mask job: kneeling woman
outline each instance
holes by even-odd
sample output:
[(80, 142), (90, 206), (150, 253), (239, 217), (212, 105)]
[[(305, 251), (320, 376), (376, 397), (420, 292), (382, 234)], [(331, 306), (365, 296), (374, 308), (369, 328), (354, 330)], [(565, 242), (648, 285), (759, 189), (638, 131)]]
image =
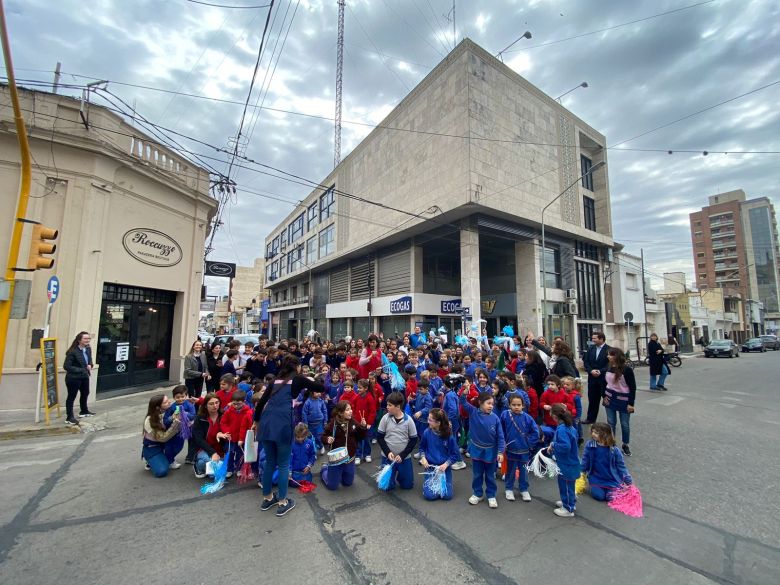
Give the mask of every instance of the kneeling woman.
[(323, 466), (321, 473), (322, 482), (329, 490), (337, 490), (339, 485), (351, 486), (354, 480), (355, 472), (355, 458), (358, 442), (365, 439), (367, 431), (366, 421), (362, 420), (360, 424), (356, 424), (352, 419), (353, 413), (351, 404), (346, 401), (340, 401), (333, 409), (331, 420), (326, 424), (322, 437), (322, 442), (329, 445), (329, 450), (346, 447), (348, 458), (345, 462), (339, 464)]
[(224, 454), (220, 439), (224, 438), (224, 434), (220, 432), (220, 401), (215, 393), (209, 393), (204, 398), (198, 411), (193, 427), (192, 439), (197, 449), (194, 462), (195, 476), (200, 479), (206, 477), (206, 467), (209, 460), (213, 462), (219, 461)]
[(155, 395), (150, 399), (147, 413), (143, 427), (143, 441), (142, 456), (154, 476), (159, 478), (167, 476), (169, 469), (174, 466), (173, 454), (169, 457), (165, 451), (165, 444), (179, 433), (180, 425), (180, 418), (178, 413), (174, 414), (170, 427), (166, 430), (163, 421), (164, 412), (171, 406), (171, 401), (166, 395)]
[(446, 413), (441, 408), (434, 408), (429, 411), (427, 422), (428, 427), (423, 434), (420, 446), (421, 457), (420, 462), (425, 468), (431, 471), (445, 474), (446, 488), (439, 491), (432, 488), (426, 480), (423, 485), (423, 495), (426, 500), (433, 500), (437, 499), (450, 500), (453, 496), (452, 475), (451, 466), (461, 459), (457, 443), (452, 433), (452, 429)]

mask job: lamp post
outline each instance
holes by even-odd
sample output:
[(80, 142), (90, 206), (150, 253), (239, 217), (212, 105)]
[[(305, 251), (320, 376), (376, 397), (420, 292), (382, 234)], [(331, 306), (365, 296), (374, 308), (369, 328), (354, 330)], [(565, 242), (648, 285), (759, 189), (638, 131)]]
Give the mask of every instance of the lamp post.
[(561, 98), (579, 88), (588, 88), (589, 86), (587, 82), (583, 80), (583, 82), (579, 84), (573, 88), (565, 92), (556, 98), (556, 99), (560, 104), (561, 102)]
[(532, 33), (529, 31), (525, 31), (522, 36), (521, 36), (506, 47), (502, 50), (497, 53), (496, 55), (503, 63), (503, 59), (502, 54), (513, 46), (523, 38), (528, 39), (532, 39)]
[(543, 324), (542, 329), (545, 335), (548, 336), (547, 309), (546, 260), (545, 218), (545, 214), (546, 210), (570, 189), (576, 185), (586, 175), (591, 174), (597, 169), (606, 164), (603, 160), (594, 165), (586, 172), (582, 174), (573, 182), (551, 200), (548, 204), (543, 207), (541, 217), (541, 235), (542, 257), (543, 279), (543, 299), (542, 312)]

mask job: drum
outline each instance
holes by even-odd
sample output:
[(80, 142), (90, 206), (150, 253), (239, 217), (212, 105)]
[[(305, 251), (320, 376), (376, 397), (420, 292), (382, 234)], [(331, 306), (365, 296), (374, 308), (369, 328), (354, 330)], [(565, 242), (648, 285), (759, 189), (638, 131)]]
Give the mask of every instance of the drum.
[(339, 465), (347, 462), (350, 458), (346, 447), (338, 447), (340, 448), (335, 448), (328, 452), (328, 465)]

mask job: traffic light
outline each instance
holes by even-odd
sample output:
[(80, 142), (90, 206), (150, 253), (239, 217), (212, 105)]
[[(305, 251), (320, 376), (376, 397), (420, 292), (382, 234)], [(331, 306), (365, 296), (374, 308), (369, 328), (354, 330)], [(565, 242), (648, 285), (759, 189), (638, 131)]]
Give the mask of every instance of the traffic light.
[(33, 227), (32, 235), (28, 260), (28, 268), (32, 270), (45, 269), (51, 269), (54, 265), (54, 258), (47, 257), (56, 251), (56, 245), (48, 242), (58, 239), (58, 230), (36, 223)]

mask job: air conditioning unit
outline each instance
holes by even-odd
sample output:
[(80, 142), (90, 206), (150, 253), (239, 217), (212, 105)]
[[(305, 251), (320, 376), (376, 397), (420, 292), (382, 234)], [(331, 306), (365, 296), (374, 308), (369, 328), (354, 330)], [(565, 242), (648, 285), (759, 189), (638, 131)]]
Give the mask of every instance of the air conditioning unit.
[(576, 300), (572, 300), (570, 299), (565, 302), (563, 306), (563, 315), (574, 315), (578, 314), (578, 304)]
[(578, 296), (577, 291), (577, 289), (567, 289), (565, 293), (565, 298), (568, 300), (577, 300)]

